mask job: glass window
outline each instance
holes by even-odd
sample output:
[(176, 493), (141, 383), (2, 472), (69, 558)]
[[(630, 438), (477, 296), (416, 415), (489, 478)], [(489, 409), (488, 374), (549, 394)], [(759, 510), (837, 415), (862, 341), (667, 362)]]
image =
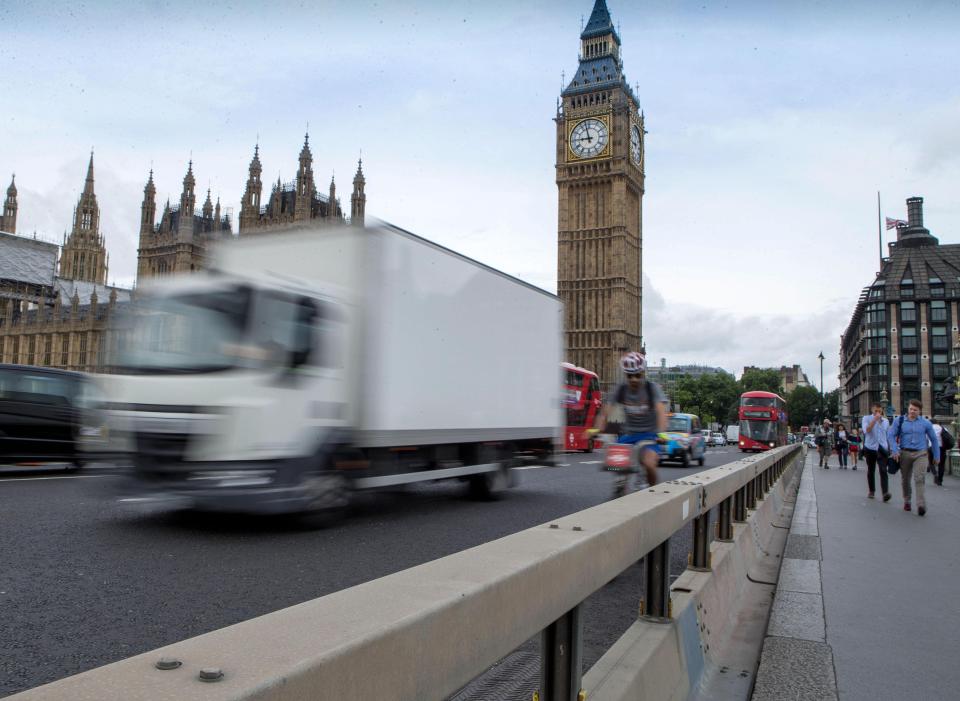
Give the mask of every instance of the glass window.
[(918, 377), (918, 364), (903, 364), (903, 377)]
[(947, 318), (947, 312), (944, 301), (932, 301), (930, 311), (931, 317), (931, 321), (936, 322), (944, 322)]
[(916, 321), (916, 312), (914, 302), (905, 302), (901, 304), (901, 321), (904, 323)]
[(940, 380), (945, 379), (949, 374), (949, 366), (944, 364), (935, 364), (933, 367), (933, 377)]
[(931, 339), (931, 346), (933, 350), (949, 350), (949, 342), (946, 336), (933, 336)]
[(938, 363), (946, 364), (949, 362), (947, 354), (934, 354), (932, 359), (935, 364), (940, 364)]
[(900, 291), (901, 297), (908, 298), (912, 298), (914, 295), (914, 290), (912, 286), (907, 287), (901, 287)]
[(930, 293), (932, 297), (944, 297), (944, 287), (941, 285), (931, 285), (930, 289)]
[(908, 336), (901, 339), (901, 346), (904, 351), (909, 350), (915, 350), (918, 348), (917, 339), (915, 336)]

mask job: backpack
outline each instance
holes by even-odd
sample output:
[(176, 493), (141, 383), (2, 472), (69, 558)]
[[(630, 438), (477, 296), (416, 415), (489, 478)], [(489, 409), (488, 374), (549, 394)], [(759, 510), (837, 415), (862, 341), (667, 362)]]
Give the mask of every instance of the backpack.
[(941, 439), (943, 446), (942, 446), (944, 450), (950, 450), (954, 447), (956, 443), (954, 438), (950, 432), (945, 428), (943, 428), (941, 434)]
[[(610, 413), (607, 423), (607, 431), (616, 434), (623, 434), (625, 430), (626, 416), (622, 408), (624, 402), (627, 389), (627, 384), (621, 384), (618, 389), (614, 398), (614, 403), (618, 406)], [(643, 383), (643, 388), (646, 393), (647, 404), (653, 409), (653, 394), (649, 379)]]

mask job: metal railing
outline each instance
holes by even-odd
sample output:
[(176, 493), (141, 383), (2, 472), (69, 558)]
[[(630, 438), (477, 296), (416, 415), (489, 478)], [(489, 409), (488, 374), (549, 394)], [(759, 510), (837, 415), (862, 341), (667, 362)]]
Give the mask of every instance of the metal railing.
[(735, 523), (742, 523), (800, 454), (800, 446), (793, 444), (659, 485), (441, 559), (15, 695), (18, 701), (89, 698), (134, 701), (141, 699), (252, 699), (278, 701), (314, 698), (441, 699), (451, 695), (540, 631), (543, 662), (538, 697), (543, 701), (573, 701), (581, 697), (582, 602), (642, 557), (645, 561), (645, 590), (642, 594), (642, 613), (649, 621), (671, 621), (669, 539), (693, 521), (692, 568), (710, 570), (711, 511), (717, 506), (717, 541), (732, 541)]

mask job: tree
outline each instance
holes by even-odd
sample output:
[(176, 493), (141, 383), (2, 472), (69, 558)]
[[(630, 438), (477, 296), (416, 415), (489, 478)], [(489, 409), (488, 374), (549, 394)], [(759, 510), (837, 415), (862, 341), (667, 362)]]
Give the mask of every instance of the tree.
[(685, 412), (697, 414), (705, 425), (714, 422), (722, 423), (729, 420), (730, 407), (734, 407), (734, 422), (736, 415), (736, 407), (739, 391), (737, 384), (733, 377), (726, 373), (710, 373), (698, 377), (684, 376), (677, 382), (674, 392), (674, 399)]
[(772, 368), (750, 368), (745, 370), (739, 382), (741, 390), (741, 392), (754, 391), (763, 391), (780, 394), (781, 390), (781, 379), (779, 370)]
[(816, 424), (818, 414), (820, 406), (820, 395), (818, 390), (811, 386), (797, 386), (786, 398), (788, 416), (791, 427), (795, 430), (804, 425), (812, 426)]
[(826, 394), (824, 398), (825, 408), (825, 413), (826, 417), (836, 419), (840, 413), (839, 401), (840, 395), (840, 390), (838, 388)]

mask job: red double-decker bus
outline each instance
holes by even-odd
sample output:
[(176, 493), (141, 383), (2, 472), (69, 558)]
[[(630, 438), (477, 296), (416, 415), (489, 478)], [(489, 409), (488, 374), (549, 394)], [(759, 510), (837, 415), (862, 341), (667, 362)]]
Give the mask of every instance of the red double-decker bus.
[(563, 400), (566, 413), (564, 443), (567, 450), (591, 452), (594, 447), (594, 438), (586, 434), (586, 429), (593, 427), (602, 406), (602, 398), (598, 375), (592, 371), (567, 363), (562, 363), (564, 378), (564, 391)]
[(777, 394), (761, 391), (752, 391), (741, 394), (739, 406), (739, 447), (741, 451), (763, 451), (786, 444), (788, 423), (785, 400)]

